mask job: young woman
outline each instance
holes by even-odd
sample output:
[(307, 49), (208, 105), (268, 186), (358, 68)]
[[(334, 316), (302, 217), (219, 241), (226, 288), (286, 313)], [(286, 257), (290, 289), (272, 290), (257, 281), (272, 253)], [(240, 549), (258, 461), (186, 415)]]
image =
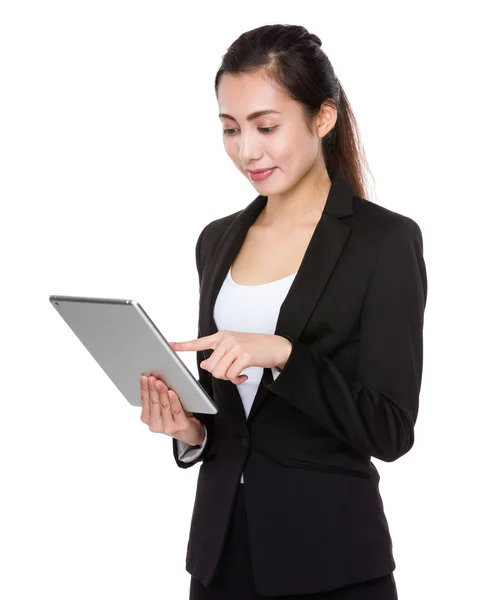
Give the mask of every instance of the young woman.
[(245, 209), (208, 223), (195, 244), (200, 286), (199, 338), (171, 344), (175, 351), (197, 351), (199, 381), (220, 409), (216, 415), (185, 413), (176, 394), (160, 380), (141, 378), (142, 419), (152, 430), (172, 436), (174, 456), (178, 466), (185, 469), (201, 461), (185, 566), (191, 575), (190, 600), (245, 600), (265, 598), (347, 600), (396, 600), (392, 543), (379, 490), (379, 474), (370, 457), (391, 462), (408, 452), (413, 445), (421, 382), (423, 348), (422, 331), (427, 289), (421, 230), (415, 221), (365, 199), (359, 138), (351, 108), (318, 37), (300, 26), (268, 25), (245, 33), (228, 48), (215, 82), (225, 149), (239, 171), (250, 181), (259, 195)]

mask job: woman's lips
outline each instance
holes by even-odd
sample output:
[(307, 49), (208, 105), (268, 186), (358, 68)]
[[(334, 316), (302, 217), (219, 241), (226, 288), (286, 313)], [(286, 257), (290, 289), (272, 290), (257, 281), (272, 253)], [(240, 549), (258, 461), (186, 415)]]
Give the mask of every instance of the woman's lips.
[(260, 172), (256, 173), (252, 173), (248, 170), (248, 174), (253, 181), (260, 181), (265, 179), (269, 177), (274, 171), (276, 167)]

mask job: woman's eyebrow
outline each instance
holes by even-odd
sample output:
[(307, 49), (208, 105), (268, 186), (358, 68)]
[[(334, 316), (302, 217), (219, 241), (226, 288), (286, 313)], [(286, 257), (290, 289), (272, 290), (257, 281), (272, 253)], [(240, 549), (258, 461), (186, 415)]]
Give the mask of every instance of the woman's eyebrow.
[[(282, 114), (279, 111), (271, 109), (266, 109), (268, 110), (262, 110), (251, 113), (246, 117), (246, 120), (249, 121), (253, 120), (261, 116), (274, 113), (278, 114)], [(219, 116), (221, 118), (226, 118), (234, 121), (237, 122), (235, 118), (228, 114), (224, 113), (220, 113)]]

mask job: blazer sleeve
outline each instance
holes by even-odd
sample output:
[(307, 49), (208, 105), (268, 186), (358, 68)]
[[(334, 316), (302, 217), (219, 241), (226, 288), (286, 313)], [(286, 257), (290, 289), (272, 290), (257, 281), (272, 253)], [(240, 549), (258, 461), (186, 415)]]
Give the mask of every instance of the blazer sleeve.
[(423, 242), (420, 227), (411, 219), (407, 217), (386, 234), (379, 249), (361, 312), (357, 372), (355, 378), (347, 380), (329, 358), (303, 342), (284, 336), (292, 342), (292, 351), (277, 380), (265, 386), (312, 418), (329, 433), (360, 452), (387, 462), (394, 461), (409, 451), (414, 442), (414, 428), (418, 413), (423, 361), (423, 327), (427, 290), (427, 277), (423, 254)]
[[(177, 465), (181, 468), (188, 468), (203, 460), (207, 453), (211, 447), (211, 442), (213, 437), (214, 415), (194, 412), (193, 414), (205, 427), (205, 440), (201, 446), (192, 446), (181, 444), (179, 440), (173, 438), (173, 454)], [(204, 359), (203, 351), (196, 351), (198, 375), (198, 381), (202, 386), (211, 398), (213, 398), (213, 391), (211, 375), (207, 370), (201, 368), (200, 364)], [(199, 279), (199, 285), (201, 287), (203, 258), (202, 241), (207, 225), (201, 232), (196, 243), (195, 253), (196, 263)], [(200, 325), (198, 323), (198, 338), (201, 337)]]

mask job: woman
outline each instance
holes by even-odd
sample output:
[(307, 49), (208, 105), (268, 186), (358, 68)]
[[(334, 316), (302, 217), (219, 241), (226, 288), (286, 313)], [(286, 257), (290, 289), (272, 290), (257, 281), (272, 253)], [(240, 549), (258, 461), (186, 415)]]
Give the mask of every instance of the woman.
[(260, 195), (243, 210), (211, 222), (202, 231), (195, 246), (200, 285), (199, 339), (171, 344), (175, 351), (197, 351), (199, 381), (219, 408), (217, 415), (185, 413), (174, 390), (152, 377), (141, 379), (142, 419), (152, 430), (172, 436), (176, 465), (185, 469), (201, 461), (185, 566), (191, 575), (190, 600), (282, 598), (288, 599), (385, 600), (397, 599), (391, 538), (378, 487), (380, 477), (370, 457), (393, 462), (413, 446), (422, 371), (422, 335), (427, 286), (420, 228), (413, 220), (365, 199), (358, 136), (349, 104), (318, 37), (299, 26), (269, 25), (247, 32), (234, 42), (224, 57), (215, 84), (226, 151), (238, 169), (250, 180)]

